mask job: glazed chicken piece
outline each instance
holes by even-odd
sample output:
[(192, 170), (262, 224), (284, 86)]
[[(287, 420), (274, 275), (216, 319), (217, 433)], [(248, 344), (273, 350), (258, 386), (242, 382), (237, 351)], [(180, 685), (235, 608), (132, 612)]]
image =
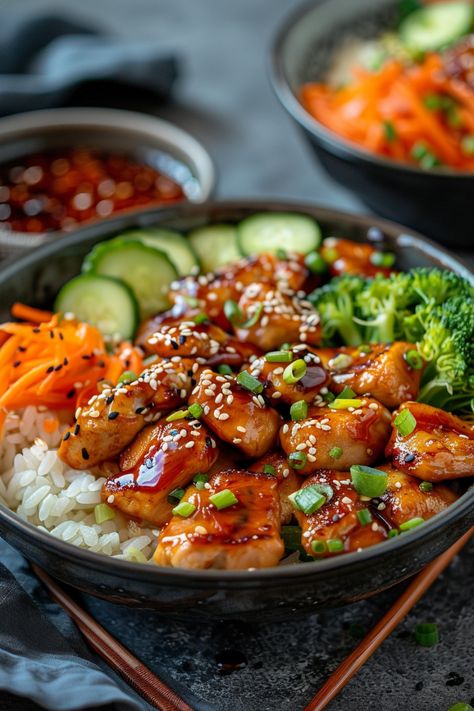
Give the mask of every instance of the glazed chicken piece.
[(398, 412), (394, 414), (392, 434), (386, 449), (386, 456), (391, 459), (396, 468), (419, 479), (434, 482), (472, 476), (474, 472), (474, 426), (450, 413), (418, 402), (408, 402), (401, 406), (399, 413), (409, 411), (414, 429), (408, 435), (401, 434), (395, 423)]
[(379, 273), (387, 276), (391, 273), (391, 269), (374, 264), (372, 260), (376, 261), (375, 254), (379, 254), (377, 250), (369, 244), (365, 243), (360, 243), (346, 239), (332, 237), (325, 239), (321, 248), (321, 255), (330, 265), (330, 272), (331, 276), (338, 276), (344, 274), (350, 274), (359, 276), (372, 277)]
[(238, 448), (248, 457), (254, 458), (264, 455), (275, 443), (281, 422), (279, 414), (272, 408), (268, 406), (261, 395), (255, 395), (238, 384), (233, 376), (227, 375), (219, 375), (207, 369), (202, 372), (198, 383), (192, 392), (188, 404), (197, 403), (203, 408), (202, 420), (220, 439)]
[(254, 283), (245, 288), (238, 303), (240, 310), (250, 325), (246, 326), (234, 324), (234, 330), (239, 340), (252, 343), (264, 351), (276, 349), (284, 342), (300, 342), (318, 346), (321, 339), (321, 330), (319, 316), (309, 301), (300, 299), (293, 290), (277, 290), (273, 285), (262, 283)]
[[(194, 512), (186, 518), (175, 514), (161, 533), (153, 561), (159, 565), (195, 569), (239, 569), (271, 567), (278, 563), (284, 552), (284, 546), (279, 532), (280, 510), (277, 478), (271, 475), (259, 474), (233, 469), (216, 474), (210, 480), (209, 487), (199, 490), (192, 485), (186, 492), (182, 500), (195, 506)], [(238, 502), (220, 510), (212, 503), (211, 496), (225, 490), (232, 493)]]
[(292, 347), (293, 361), (300, 359), (304, 360), (307, 366), (306, 374), (295, 383), (287, 383), (284, 379), (284, 371), (290, 362), (268, 362), (264, 356), (253, 360), (248, 371), (264, 385), (264, 393), (276, 405), (280, 403), (290, 404), (302, 400), (312, 404), (315, 400), (321, 401), (319, 394), (322, 388), (327, 388), (330, 381), (330, 376), (321, 363), (319, 356), (303, 343)]
[(302, 257), (298, 255), (288, 255), (288, 259), (282, 260), (270, 254), (262, 254), (245, 258), (233, 264), (220, 268), (213, 274), (185, 278), (172, 283), (169, 298), (175, 304), (185, 303), (189, 306), (198, 307), (208, 315), (211, 320), (226, 330), (230, 330), (230, 324), (224, 313), (224, 303), (229, 300), (238, 301), (242, 292), (246, 286), (255, 283), (268, 283), (278, 288), (298, 290), (302, 287), (309, 274)]
[(254, 463), (248, 470), (254, 472), (270, 473), (277, 478), (278, 486), (278, 491), (280, 499), (281, 515), (281, 524), (286, 526), (291, 520), (294, 513), (294, 508), (288, 497), (300, 488), (302, 480), (293, 469), (289, 467), (287, 460), (280, 452), (270, 452)]
[(353, 464), (372, 465), (379, 459), (390, 436), (390, 412), (374, 399), (364, 398), (356, 402), (358, 406), (345, 409), (334, 409), (330, 407), (309, 407), (307, 418), (296, 422), (285, 423), (280, 430), (280, 439), (281, 445), (287, 456), (300, 452), (302, 459), (297, 464), (298, 473), (305, 475), (310, 474), (318, 469), (348, 470)]
[(168, 423), (160, 422), (145, 428), (120, 456), (120, 472), (108, 478), (103, 487), (102, 496), (104, 501), (131, 517), (145, 521), (153, 525), (160, 526), (169, 520), (173, 506), (167, 500), (168, 494), (174, 489), (187, 485), (195, 474), (208, 471), (217, 459), (218, 453), (216, 443), (205, 426), (197, 420), (188, 421), (183, 419)]
[(136, 381), (105, 390), (100, 394), (92, 397), (87, 406), (76, 411), (76, 422), (65, 434), (59, 448), (59, 457), (74, 469), (87, 469), (105, 460), (114, 458), (130, 443), (141, 429), (150, 421), (159, 417), (162, 411), (167, 411), (185, 402), (199, 375), (199, 365), (192, 360), (178, 358), (172, 361), (163, 360), (144, 371)]
[[(332, 379), (332, 390), (338, 393), (342, 391), (345, 386), (349, 387), (358, 395), (370, 395), (378, 400), (391, 410), (408, 400), (415, 400), (418, 395), (423, 366), (417, 369), (412, 367), (406, 359), (406, 354), (414, 350), (418, 356), (415, 345), (403, 342), (395, 342), (391, 344), (372, 344), (369, 351), (365, 349), (348, 348), (338, 349), (321, 349), (317, 351), (325, 365), (330, 371)], [(341, 354), (345, 358), (337, 358)]]
[(458, 497), (450, 488), (442, 484), (437, 484), (429, 491), (424, 492), (420, 488), (420, 483), (419, 479), (401, 472), (389, 464), (385, 464), (377, 468), (387, 472), (389, 476), (387, 490), (380, 498), (380, 503), (377, 507), (378, 515), (389, 523), (391, 527), (399, 528), (401, 524), (414, 518), (422, 518), (426, 520), (445, 509), (455, 501)]

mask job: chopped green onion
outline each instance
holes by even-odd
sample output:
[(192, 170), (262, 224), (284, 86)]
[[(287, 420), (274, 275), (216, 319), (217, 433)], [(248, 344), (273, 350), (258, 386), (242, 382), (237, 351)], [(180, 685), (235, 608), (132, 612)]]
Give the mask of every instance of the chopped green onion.
[(315, 485), (310, 485), (295, 492), (288, 496), (288, 498), (296, 509), (301, 511), (307, 515), (310, 515), (326, 503), (327, 500), (325, 496), (318, 491)]
[(327, 547), (325, 541), (320, 540), (316, 540), (311, 542), (311, 548), (314, 553), (320, 554), (324, 553), (327, 549)]
[(124, 556), (129, 562), (147, 563), (147, 559), (143, 552), (133, 545), (129, 545), (124, 552)]
[(227, 319), (232, 323), (239, 323), (243, 320), (243, 315), (241, 310), (237, 303), (233, 300), (226, 300), (223, 307), (224, 313)]
[(408, 531), (418, 526), (423, 523), (424, 523), (424, 519), (420, 517), (415, 517), (411, 519), (406, 521), (401, 524), (400, 525), (400, 531)]
[(332, 553), (339, 552), (343, 550), (344, 550), (344, 544), (342, 540), (337, 538), (335, 539), (328, 539), (327, 544), (328, 551)]
[(336, 249), (331, 247), (325, 247), (323, 243), (322, 252), (323, 250), (323, 257), (326, 262), (330, 264), (334, 263), (339, 257), (339, 255)]
[(432, 483), (428, 481), (424, 481), (420, 483), (419, 488), (423, 493), (427, 493), (431, 491), (432, 491), (433, 487)]
[(115, 517), (115, 511), (109, 506), (105, 503), (101, 503), (94, 507), (94, 515), (96, 523), (100, 525), (106, 521), (111, 520)]
[(249, 391), (255, 394), (260, 394), (263, 390), (263, 385), (258, 379), (253, 376), (247, 371), (244, 370), (238, 374), (236, 379), (239, 384), (244, 388)]
[(442, 110), (445, 106), (444, 96), (437, 94), (428, 94), (423, 98), (423, 102), (426, 107), (431, 111), (435, 111)]
[(303, 378), (307, 370), (307, 366), (306, 362), (302, 359), (298, 359), (290, 364), (285, 368), (283, 375), (283, 380), (288, 384), (293, 384), (297, 382)]
[(470, 704), (463, 702), (457, 702), (448, 709), (447, 711), (474, 711), (474, 707)]
[(185, 295), (182, 295), (180, 298), (192, 308), (197, 308), (199, 305), (199, 301), (197, 298)]
[(259, 320), (262, 313), (264, 307), (263, 303), (259, 303), (256, 308), (254, 312), (246, 321), (241, 324), (241, 328), (250, 328), (254, 326)]
[(307, 456), (304, 452), (300, 451), (290, 453), (288, 457), (288, 463), (291, 468), (298, 470), (304, 468), (307, 462)]
[(323, 400), (327, 402), (328, 403), (332, 402), (336, 399), (334, 394), (331, 392), (329, 391), (323, 395)]
[(286, 526), (282, 526), (281, 531), (281, 536), (283, 540), (285, 546), (285, 550), (290, 551), (296, 551), (300, 549), (301, 545), (301, 541), (302, 531), (300, 526), (292, 525), (288, 525)]
[(427, 647), (431, 647), (435, 645), (439, 642), (439, 635), (438, 626), (434, 623), (421, 623), (416, 625), (415, 630), (415, 638), (417, 643), (421, 646)]
[(137, 380), (138, 377), (134, 371), (128, 370), (129, 371), (124, 371), (119, 378), (117, 382), (117, 384), (127, 384), (136, 380)]
[(350, 399), (354, 398), (356, 394), (350, 387), (346, 386), (345, 386), (341, 392), (337, 397), (336, 399)]
[(399, 434), (403, 436), (406, 436), (412, 433), (416, 427), (417, 423), (415, 418), (409, 409), (404, 409), (399, 412), (394, 421), (394, 424), (397, 429)]
[(324, 496), (328, 502), (333, 498), (334, 492), (331, 486), (327, 483), (316, 483), (312, 485), (315, 490)]
[(306, 418), (308, 413), (308, 406), (307, 402), (303, 400), (299, 400), (291, 405), (290, 410), (290, 416), (293, 421), (297, 421), (302, 420)]
[(224, 489), (210, 496), (209, 499), (214, 505), (218, 510), (224, 509), (229, 507), (238, 503), (238, 499), (230, 489)]
[(329, 456), (334, 459), (338, 459), (342, 456), (343, 452), (343, 450), (340, 446), (335, 446), (334, 448), (333, 446), (329, 452)]
[(359, 408), (362, 404), (362, 399), (347, 399), (337, 398), (329, 403), (329, 407), (333, 409), (347, 409), (351, 407), (355, 408)]
[(372, 520), (372, 516), (370, 511), (366, 508), (362, 509), (357, 512), (357, 517), (359, 521), (359, 523), (363, 526), (368, 525)]
[(276, 475), (276, 472), (275, 467), (269, 464), (265, 464), (263, 468), (263, 471), (265, 474)]
[(193, 320), (196, 325), (200, 325), (201, 324), (209, 321), (209, 317), (206, 313), (202, 312), (194, 316)]
[(386, 252), (374, 251), (370, 257), (370, 261), (374, 266), (378, 266), (388, 268), (392, 267), (394, 264), (396, 259), (395, 254), (390, 252)]
[(465, 135), (461, 140), (461, 147), (463, 152), (468, 156), (474, 156), (474, 135), (470, 135)]
[(422, 356), (416, 349), (412, 349), (404, 353), (404, 358), (407, 363), (411, 367), (415, 370), (420, 370), (423, 366), (424, 362)]
[(426, 145), (422, 142), (418, 141), (413, 146), (411, 151), (411, 155), (415, 160), (419, 160), (425, 156), (429, 151)]
[(189, 409), (184, 409), (186, 410), (175, 411), (175, 412), (170, 414), (166, 419), (167, 422), (172, 422), (178, 420), (183, 419), (189, 415)]
[(193, 478), (193, 482), (198, 490), (200, 490), (204, 489), (204, 485), (208, 482), (209, 478), (207, 474), (203, 473), (197, 473)]
[(394, 528), (389, 531), (387, 535), (388, 539), (393, 538), (399, 535), (399, 533), (398, 529)]
[(314, 273), (319, 275), (324, 274), (327, 270), (327, 265), (325, 261), (322, 257), (318, 252), (312, 252), (307, 254), (304, 261), (306, 266)]
[(397, 134), (394, 126), (392, 122), (388, 121), (384, 121), (383, 123), (385, 134), (386, 137), (389, 142), (393, 142), (397, 139)]
[(280, 350), (278, 351), (272, 351), (265, 354), (265, 361), (272, 363), (288, 363), (292, 361), (293, 355), (292, 350)]
[(185, 493), (184, 489), (180, 488), (176, 488), (174, 489), (168, 493), (167, 499), (168, 503), (175, 504), (180, 502), (183, 497)]
[(188, 407), (189, 414), (193, 416), (194, 418), (199, 419), (202, 415), (204, 411), (202, 407), (199, 403), (195, 402)]
[(275, 252), (276, 257), (281, 260), (286, 260), (287, 258), (287, 253), (284, 249), (280, 248), (277, 248)]
[(281, 343), (280, 350), (291, 350), (292, 347), (290, 343), (286, 342), (282, 344)]
[(180, 503), (175, 506), (172, 510), (173, 515), (178, 515), (184, 518), (186, 518), (190, 516), (194, 513), (196, 509), (195, 505), (187, 501), (180, 501)]
[(222, 364), (217, 367), (218, 373), (225, 375), (232, 375), (233, 373), (232, 369), (231, 368), (228, 364)]
[(371, 353), (372, 347), (368, 344), (363, 344), (358, 347), (358, 350), (361, 355), (363, 355)]
[(386, 491), (388, 480), (388, 474), (383, 471), (363, 465), (353, 465), (350, 469), (352, 482), (357, 492), (362, 496), (367, 496), (372, 498), (381, 496)]
[(331, 359), (329, 365), (331, 369), (340, 370), (344, 369), (350, 366), (353, 362), (353, 358), (347, 354), (341, 353)]

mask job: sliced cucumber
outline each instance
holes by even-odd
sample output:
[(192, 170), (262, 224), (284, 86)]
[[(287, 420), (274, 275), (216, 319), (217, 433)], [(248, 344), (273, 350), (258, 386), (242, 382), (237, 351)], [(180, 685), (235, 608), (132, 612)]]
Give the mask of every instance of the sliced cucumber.
[(83, 264), (83, 271), (114, 277), (120, 279), (130, 286), (138, 302), (141, 319), (146, 318), (166, 309), (169, 305), (168, 292), (170, 283), (177, 278), (177, 270), (164, 252), (134, 239), (116, 238), (97, 245), (86, 257)]
[(474, 22), (474, 6), (468, 1), (438, 3), (421, 8), (410, 14), (404, 19), (399, 28), (400, 38), (410, 51), (420, 54), (424, 52), (439, 50), (453, 43), (462, 37), (470, 33)]
[(129, 239), (139, 239), (146, 245), (162, 250), (169, 258), (176, 268), (179, 275), (184, 276), (196, 273), (199, 269), (199, 263), (195, 254), (187, 238), (178, 232), (171, 230), (156, 228), (144, 228), (123, 233), (118, 237)]
[(196, 252), (204, 272), (214, 271), (217, 267), (234, 262), (242, 257), (237, 244), (236, 229), (233, 225), (225, 224), (215, 224), (196, 229), (189, 234), (188, 238), (194, 251)]
[(281, 249), (306, 254), (317, 249), (321, 241), (321, 231), (318, 224), (310, 217), (294, 213), (269, 213), (256, 214), (245, 219), (238, 225), (238, 241), (241, 252), (245, 255), (257, 254), (264, 252), (274, 253)]
[(82, 274), (67, 282), (58, 293), (54, 306), (55, 312), (72, 313), (79, 319), (88, 323), (98, 328), (104, 336), (117, 340), (132, 339), (138, 324), (138, 305), (132, 290), (124, 283), (114, 278), (92, 274)]

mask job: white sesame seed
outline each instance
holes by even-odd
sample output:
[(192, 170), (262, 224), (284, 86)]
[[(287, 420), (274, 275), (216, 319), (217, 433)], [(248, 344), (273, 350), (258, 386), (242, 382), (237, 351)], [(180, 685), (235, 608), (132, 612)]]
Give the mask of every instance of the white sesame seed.
[(219, 420), (223, 421), (229, 419), (230, 417), (231, 416), (227, 413), (221, 413), (219, 416)]
[(244, 433), (246, 433), (246, 428), (240, 425), (239, 424), (236, 428), (237, 431)]
[(343, 501), (341, 502), (347, 505), (350, 505), (352, 502), (351, 498), (344, 496), (341, 501)]
[(195, 443), (195, 442), (191, 440), (185, 444), (185, 448), (187, 448), (189, 449), (194, 447)]

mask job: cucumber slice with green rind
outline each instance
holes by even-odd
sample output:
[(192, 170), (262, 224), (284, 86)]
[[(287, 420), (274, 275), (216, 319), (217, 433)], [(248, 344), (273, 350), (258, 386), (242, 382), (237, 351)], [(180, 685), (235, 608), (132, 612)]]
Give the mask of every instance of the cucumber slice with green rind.
[(61, 289), (56, 298), (54, 306), (55, 312), (68, 313), (73, 313), (79, 320), (84, 321), (98, 328), (103, 335), (117, 341), (132, 339), (138, 325), (138, 305), (132, 290), (123, 282), (107, 276), (101, 276), (93, 274), (82, 274), (68, 281)]
[(184, 276), (196, 273), (199, 269), (199, 263), (197, 257), (192, 248), (188, 239), (183, 235), (177, 231), (160, 228), (145, 228), (128, 231), (118, 236), (119, 238), (132, 239), (138, 239), (147, 245), (159, 249), (164, 252), (175, 266), (179, 275)]
[(116, 238), (96, 245), (86, 257), (83, 264), (83, 271), (117, 278), (122, 280), (133, 290), (139, 306), (140, 316), (143, 319), (169, 308), (168, 292), (170, 283), (177, 278), (177, 270), (164, 252), (135, 239)]
[(228, 224), (213, 224), (193, 230), (188, 236), (191, 246), (196, 253), (198, 257), (204, 272), (212, 272), (218, 267), (238, 261), (242, 256), (238, 248), (236, 228), (232, 225)]
[(457, 1), (451, 2), (436, 3), (419, 9), (408, 15), (402, 22), (399, 28), (400, 39), (410, 51), (420, 54), (425, 52), (439, 50), (450, 45), (471, 32), (474, 24), (474, 6), (469, 2)]
[(283, 250), (305, 254), (318, 249), (321, 242), (321, 230), (315, 220), (308, 216), (295, 213), (275, 213), (269, 212), (255, 214), (241, 221), (237, 228), (237, 236), (240, 249), (244, 255), (249, 255), (261, 253), (274, 253), (278, 250)]

